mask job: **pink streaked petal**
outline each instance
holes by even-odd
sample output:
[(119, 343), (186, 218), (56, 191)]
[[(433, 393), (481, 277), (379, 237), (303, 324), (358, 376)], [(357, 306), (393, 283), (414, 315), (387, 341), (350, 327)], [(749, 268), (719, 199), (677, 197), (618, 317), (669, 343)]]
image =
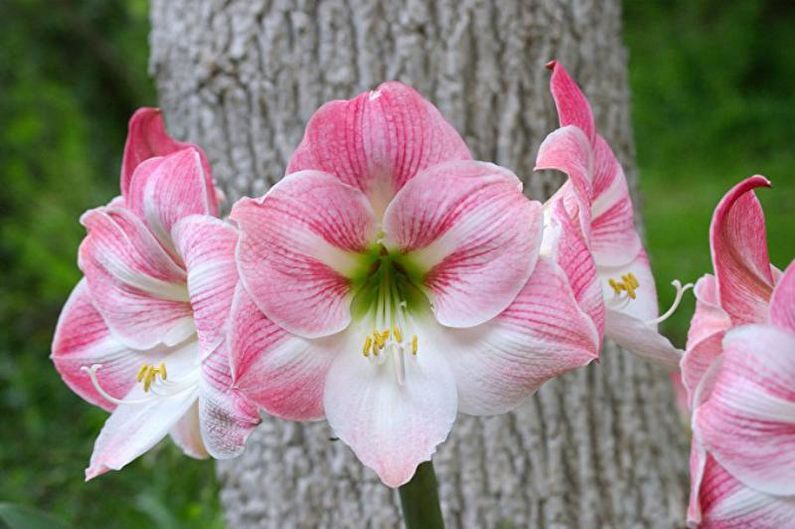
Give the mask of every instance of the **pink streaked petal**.
[(608, 309), (606, 319), (606, 336), (631, 352), (647, 360), (672, 370), (678, 369), (683, 353), (680, 349), (674, 347), (670, 341), (659, 333), (655, 325), (649, 325), (644, 321), (625, 313)]
[(366, 198), (359, 190), (342, 183), (332, 175), (313, 171), (290, 174), (260, 199), (242, 199), (233, 206), (231, 218), (240, 228), (240, 239), (237, 250), (238, 269), (242, 280), (258, 307), (272, 320), (292, 333), (309, 338), (331, 335), (344, 329), (350, 322), (351, 285), (348, 277), (357, 270), (361, 255), (375, 239), (376, 229), (373, 212)]
[(511, 303), (530, 275), (537, 259), (543, 221), (541, 204), (527, 199), (521, 192), (521, 184), (513, 173), (496, 165), (480, 162), (449, 162), (434, 166), (411, 180), (398, 194), (386, 210), (384, 218), (385, 243), (388, 248), (401, 252), (418, 269), (425, 272), (424, 283), (438, 321), (444, 325), (455, 327), (474, 326), (493, 318)]
[(688, 528), (692, 529), (696, 529), (702, 521), (703, 515), (703, 511), (701, 501), (701, 487), (707, 462), (708, 455), (697, 435), (693, 434), (689, 460), (690, 488), (687, 515)]
[(140, 165), (133, 175), (128, 194), (125, 198), (125, 205), (145, 220), (149, 228), (166, 247), (172, 248), (171, 229), (181, 218), (194, 214), (217, 216), (218, 209), (214, 187), (202, 164), (199, 149), (187, 148), (161, 158), (150, 159)]
[[(121, 173), (121, 194), (127, 196), (134, 171), (141, 163), (148, 159), (167, 155), (188, 147), (196, 147), (191, 144), (174, 140), (166, 131), (160, 109), (143, 107), (137, 110), (129, 121), (128, 134), (124, 150)], [(199, 148), (199, 152), (207, 176), (211, 174), (210, 167), (205, 154)]]
[(550, 88), (557, 110), (561, 126), (574, 125), (581, 129), (589, 140), (593, 141), (595, 134), (595, 126), (592, 111), (587, 99), (579, 87), (572, 79), (565, 68), (559, 62), (552, 60), (545, 66), (553, 72), (550, 79)]
[(710, 237), (713, 265), (717, 281), (720, 304), (736, 324), (766, 322), (768, 315), (768, 304), (774, 283), (770, 268), (767, 246), (764, 216), (761, 206), (753, 191), (756, 187), (770, 187), (770, 183), (765, 177), (757, 175), (740, 182), (726, 194), (715, 209), (710, 229)]
[[(89, 466), (86, 470), (86, 481), (112, 470), (119, 470), (151, 448), (166, 436), (169, 432), (193, 405), (196, 399), (197, 390), (190, 390), (170, 398), (155, 398), (145, 404), (126, 404), (118, 406), (107, 421), (96, 441)], [(148, 395), (139, 384), (127, 395), (130, 400), (146, 399)]]
[(706, 447), (723, 466), (746, 484), (766, 493), (782, 495), (795, 495), (795, 409), (795, 334), (767, 325), (748, 325), (731, 330), (726, 334), (721, 368), (709, 399), (696, 411), (695, 424)]
[(599, 357), (600, 337), (590, 317), (579, 307), (564, 271), (548, 258), (540, 258), (529, 280), (511, 305), (496, 318), (479, 326), (467, 329), (443, 329), (438, 332), (442, 348), (455, 375), (459, 396), (460, 412), (478, 415), (503, 413), (513, 409), (548, 380), (571, 370), (588, 364)]
[(447, 438), (456, 416), (457, 400), (455, 379), (441, 351), (433, 350), (433, 345), (421, 335), (419, 354), (405, 358), (405, 377), (402, 385), (396, 380), (394, 359), (392, 355), (382, 364), (363, 357), (358, 350), (348, 350), (337, 358), (328, 374), (325, 390), (325, 408), (328, 421), (336, 435), (351, 448), (362, 463), (374, 470), (387, 486), (398, 488), (410, 480), (419, 464), (430, 459), (437, 446)]
[(779, 327), (795, 333), (795, 261), (792, 261), (778, 281), (772, 295), (770, 304), (769, 313), (770, 323)]
[(197, 459), (205, 459), (210, 456), (202, 438), (199, 417), (199, 405), (197, 400), (193, 404), (173, 427), (170, 433), (173, 441), (182, 451), (187, 456)]
[(333, 174), (343, 182), (360, 190), (372, 200), (377, 212), (381, 213), (395, 193), (408, 181), (425, 168), (446, 161), (471, 159), (471, 154), (461, 138), (452, 126), (444, 120), (439, 111), (411, 88), (398, 82), (389, 82), (381, 85), (374, 91), (363, 93), (351, 100), (330, 102), (321, 107), (309, 121), (303, 140), (294, 153), (287, 167), (288, 174), (304, 170), (317, 170)]
[(204, 215), (192, 215), (179, 221), (172, 230), (172, 236), (178, 253), (182, 258), (187, 269), (187, 284), (197, 333), (204, 355), (209, 354), (220, 344), (223, 338), (235, 288), (238, 281), (237, 269), (234, 257), (237, 240), (237, 232), (232, 225), (217, 218)]
[[(549, 222), (544, 231), (543, 249), (548, 252), (552, 259), (565, 273), (577, 303), (591, 318), (600, 337), (604, 334), (605, 320), (605, 305), (600, 282), (594, 260), (576, 220), (578, 216), (577, 211), (569, 211), (562, 201), (553, 205), (549, 215)], [(601, 348), (601, 340), (598, 347)]]
[(795, 518), (795, 497), (774, 496), (766, 494), (746, 486), (734, 477), (707, 453), (704, 457), (703, 471), (696, 497), (694, 501), (698, 502), (699, 517), (688, 516), (689, 527), (702, 529), (792, 529)]
[(118, 398), (123, 398), (135, 384), (135, 376), (145, 358), (142, 354), (128, 348), (113, 337), (103, 319), (92, 303), (85, 278), (76, 285), (60, 315), (53, 340), (51, 357), (57, 370), (67, 385), (80, 396), (89, 402), (110, 411), (116, 407), (100, 394), (83, 368), (87, 368), (100, 363), (103, 367), (97, 371), (98, 382), (105, 391)]
[(246, 439), (260, 421), (256, 407), (236, 389), (232, 387), (232, 379), (229, 362), (229, 352), (224, 342), (202, 362), (202, 376), (199, 383), (199, 392), (198, 409), (200, 420), (202, 437), (210, 455), (218, 460), (237, 456), (244, 450)]
[(315, 420), (324, 417), (323, 397), (326, 375), (335, 357), (341, 350), (340, 338), (335, 336), (313, 340), (308, 340), (292, 335), (269, 320), (258, 308), (240, 284), (235, 294), (230, 322), (230, 362), (236, 389), (271, 415), (291, 420)]
[[(593, 168), (593, 157), (590, 144), (582, 130), (574, 126), (566, 126), (550, 133), (542, 143), (537, 156), (535, 170), (551, 169), (561, 171), (568, 175), (569, 179), (556, 194), (556, 198), (564, 201), (570, 208), (576, 206), (581, 218), (582, 230), (587, 240), (590, 236), (591, 216), (591, 203)], [(554, 203), (558, 200), (553, 199), (550, 203)]]
[(175, 345), (194, 333), (193, 319), (185, 282), (185, 272), (170, 257), (146, 228), (141, 220), (125, 208), (100, 208), (88, 212), (80, 219), (90, 232), (81, 245), (79, 253), (79, 265), (85, 275), (91, 296), (95, 306), (116, 337), (129, 347), (142, 350), (151, 348), (160, 343)]

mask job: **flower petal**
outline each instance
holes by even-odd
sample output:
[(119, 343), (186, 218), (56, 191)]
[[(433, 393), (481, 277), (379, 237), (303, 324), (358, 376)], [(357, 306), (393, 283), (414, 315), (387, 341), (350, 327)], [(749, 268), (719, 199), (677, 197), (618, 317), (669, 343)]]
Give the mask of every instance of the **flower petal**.
[(327, 373), (335, 357), (339, 352), (338, 337), (333, 336), (314, 340), (308, 340), (292, 335), (269, 320), (259, 309), (240, 284), (236, 290), (230, 321), (230, 361), (236, 388), (245, 396), (272, 415), (291, 420), (313, 420), (323, 418), (323, 392)]
[(770, 323), (784, 329), (787, 329), (795, 333), (795, 261), (792, 261), (778, 281), (772, 294), (769, 311)]
[(83, 368), (89, 368), (95, 364), (101, 364), (102, 368), (97, 371), (97, 378), (101, 386), (110, 394), (121, 398), (135, 385), (135, 376), (145, 357), (133, 350), (129, 349), (113, 337), (101, 316), (92, 303), (85, 279), (82, 279), (77, 285), (70, 295), (60, 315), (53, 340), (51, 357), (57, 370), (67, 385), (81, 397), (91, 403), (110, 411), (116, 407), (100, 394)]
[(199, 417), (199, 408), (198, 401), (194, 401), (193, 404), (182, 417), (177, 422), (170, 432), (172, 439), (185, 455), (197, 459), (204, 459), (210, 456), (202, 438)]
[(309, 338), (324, 336), (339, 332), (349, 324), (351, 295), (349, 276), (355, 272), (359, 263), (356, 254), (364, 252), (375, 239), (376, 230), (373, 212), (363, 194), (356, 189), (342, 183), (330, 174), (306, 171), (287, 176), (260, 199), (242, 199), (234, 205), (231, 217), (240, 227), (240, 239), (237, 250), (238, 269), (242, 280), (258, 307), (272, 320), (292, 333)]
[(528, 200), (521, 192), (521, 184), (513, 173), (496, 165), (480, 162), (449, 162), (434, 166), (411, 180), (391, 202), (384, 216), (385, 245), (392, 250), (400, 252), (413, 267), (425, 272), (424, 284), (438, 321), (444, 325), (455, 327), (474, 326), (493, 318), (511, 303), (528, 278), (535, 265), (541, 240), (542, 214), (540, 203)]
[(309, 169), (322, 171), (333, 174), (343, 182), (364, 192), (373, 202), (376, 212), (381, 213), (393, 196), (405, 183), (425, 168), (446, 161), (472, 159), (469, 150), (453, 127), (445, 121), (438, 110), (411, 88), (398, 82), (389, 82), (381, 85), (374, 91), (363, 93), (351, 100), (330, 102), (322, 106), (310, 119), (303, 140), (294, 153), (287, 167), (287, 174)]
[(79, 265), (85, 275), (93, 302), (115, 336), (129, 347), (142, 350), (151, 348), (160, 343), (175, 345), (194, 333), (193, 319), (185, 285), (185, 273), (170, 257), (136, 216), (125, 208), (107, 207), (88, 211), (80, 220), (90, 232), (81, 245), (79, 253)]
[(729, 317), (717, 303), (717, 287), (714, 276), (707, 274), (698, 280), (695, 286), (694, 291), (696, 298), (696, 309), (692, 319), (688, 333), (687, 347), (681, 363), (682, 379), (688, 395), (688, 400), (692, 410), (692, 403), (695, 392), (705, 373), (722, 352), (722, 341), (725, 333), (732, 325)]
[(588, 101), (580, 89), (570, 76), (564, 67), (559, 62), (552, 60), (545, 66), (553, 72), (550, 79), (550, 88), (557, 110), (561, 126), (574, 125), (581, 129), (589, 140), (593, 141), (595, 134), (595, 127), (593, 115)]
[(351, 447), (361, 462), (375, 471), (387, 486), (398, 487), (409, 481), (420, 463), (429, 460), (439, 444), (447, 438), (456, 416), (457, 401), (455, 380), (441, 352), (433, 349), (429, 341), (420, 337), (421, 342), (419, 354), (406, 358), (404, 383), (400, 385), (396, 380), (394, 359), (391, 355), (382, 365), (363, 357), (358, 350), (347, 350), (337, 358), (328, 374), (325, 390), (325, 408), (328, 421), (337, 436)]
[(234, 457), (242, 453), (248, 436), (260, 421), (256, 407), (232, 387), (232, 379), (229, 362), (229, 353), (226, 344), (222, 344), (202, 362), (202, 377), (199, 384), (198, 412), (200, 419), (202, 437), (210, 455), (218, 460)]
[(541, 258), (529, 280), (511, 305), (496, 318), (479, 326), (467, 329), (442, 329), (438, 334), (457, 382), (460, 412), (477, 415), (504, 413), (513, 409), (548, 380), (565, 372), (588, 364), (599, 357), (600, 337), (592, 320), (578, 305), (565, 272), (550, 259)]
[(225, 328), (238, 278), (234, 257), (238, 234), (232, 225), (214, 217), (203, 215), (193, 215), (181, 219), (173, 228), (172, 235), (177, 251), (184, 261), (187, 271), (187, 284), (198, 338), (205, 356), (217, 348), (223, 339)]
[(795, 495), (795, 415), (795, 335), (769, 325), (748, 325), (728, 331), (724, 340), (723, 363), (708, 401), (696, 410), (695, 424), (706, 447), (727, 470), (748, 485), (766, 493), (782, 495)]
[(736, 324), (749, 323), (761, 323), (767, 320), (769, 301), (774, 281), (771, 273), (767, 247), (764, 215), (760, 204), (753, 191), (756, 187), (770, 187), (770, 182), (764, 177), (757, 175), (740, 182), (726, 194), (715, 209), (710, 229), (710, 237), (713, 265), (717, 281), (720, 304)]
[(676, 348), (668, 339), (659, 333), (655, 326), (648, 325), (643, 321), (624, 313), (608, 309), (606, 319), (606, 336), (631, 352), (649, 361), (670, 369), (678, 369), (683, 353), (680, 349)]
[(125, 198), (125, 205), (145, 220), (149, 228), (168, 249), (172, 248), (171, 229), (180, 219), (192, 214), (210, 215), (217, 216), (218, 210), (215, 191), (210, 176), (205, 173), (199, 149), (195, 148), (187, 148), (161, 158), (152, 158), (139, 165), (133, 175), (128, 194)]
[[(124, 150), (121, 173), (121, 188), (123, 197), (128, 194), (134, 171), (141, 163), (148, 159), (167, 155), (187, 147), (196, 147), (192, 144), (173, 140), (166, 131), (160, 109), (143, 107), (137, 110), (129, 121), (128, 134)], [(209, 163), (203, 151), (198, 149), (206, 175), (211, 175)]]

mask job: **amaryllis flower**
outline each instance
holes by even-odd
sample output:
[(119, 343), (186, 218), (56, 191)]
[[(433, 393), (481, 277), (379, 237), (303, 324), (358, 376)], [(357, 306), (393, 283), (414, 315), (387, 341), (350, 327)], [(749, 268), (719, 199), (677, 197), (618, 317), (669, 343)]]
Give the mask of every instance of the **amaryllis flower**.
[(519, 178), (500, 166), (473, 161), (462, 139), (433, 106), (408, 87), (392, 81), (350, 100), (327, 103), (314, 115), (282, 181), (261, 198), (240, 200), (230, 214), (241, 230), (236, 256), (242, 284), (236, 292), (230, 330), (235, 385), (272, 415), (295, 420), (327, 419), (337, 436), (390, 487), (404, 484), (447, 436), (458, 412), (493, 415), (513, 408), (548, 379), (597, 358), (600, 335), (587, 310), (600, 304), (594, 268), (575, 220), (562, 206), (556, 210), (542, 256), (542, 205), (523, 196)]
[[(561, 127), (572, 126), (579, 129), (590, 147), (590, 156), (582, 147), (573, 148), (569, 155), (569, 163), (591, 172), (591, 178), (567, 182), (547, 204), (559, 201), (589, 204), (581, 208), (580, 215), (602, 286), (606, 307), (606, 335), (622, 346), (643, 357), (671, 368), (677, 367), (682, 353), (657, 331), (657, 325), (673, 313), (689, 285), (683, 286), (677, 281), (673, 282), (677, 292), (674, 304), (664, 315), (659, 317), (655, 284), (648, 259), (634, 223), (632, 203), (624, 173), (610, 146), (596, 130), (593, 114), (587, 99), (562, 65), (553, 60), (547, 65), (552, 71), (550, 87), (558, 111)], [(537, 169), (560, 169), (559, 164), (549, 164), (544, 160), (542, 148)], [(574, 143), (570, 137), (567, 142)]]
[(79, 265), (85, 276), (73, 291), (62, 312), (53, 341), (52, 358), (64, 381), (85, 400), (112, 412), (96, 442), (86, 479), (126, 465), (169, 434), (185, 453), (194, 457), (230, 457), (242, 450), (245, 437), (258, 420), (255, 407), (231, 390), (231, 377), (223, 331), (237, 278), (233, 252), (238, 237), (234, 228), (217, 217), (216, 194), (204, 155), (198, 148), (176, 143), (166, 135), (159, 110), (141, 109), (132, 117), (122, 172), (122, 195), (106, 206), (85, 212), (81, 220), (89, 232), (80, 248)]
[(745, 180), (730, 190), (715, 210), (710, 233), (715, 276), (704, 276), (697, 285), (697, 311), (693, 318), (682, 368), (693, 411), (693, 445), (691, 455), (691, 495), (688, 518), (691, 527), (720, 528), (757, 527), (763, 529), (790, 527), (795, 519), (795, 460), (792, 455), (795, 426), (795, 265), (791, 264), (783, 275), (770, 265), (767, 252), (763, 213), (752, 189), (771, 185), (764, 177), (755, 176)]

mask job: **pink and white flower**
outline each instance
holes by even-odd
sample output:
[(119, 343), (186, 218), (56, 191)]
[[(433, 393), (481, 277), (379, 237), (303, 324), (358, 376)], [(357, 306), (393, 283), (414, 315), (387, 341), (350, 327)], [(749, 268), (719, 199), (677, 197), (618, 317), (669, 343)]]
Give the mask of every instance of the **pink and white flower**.
[[(557, 109), (562, 129), (554, 132), (546, 139), (540, 150), (537, 169), (561, 169), (560, 161), (549, 162), (551, 157), (546, 151), (563, 151), (556, 158), (564, 158), (567, 164), (589, 173), (590, 177), (577, 180), (571, 179), (548, 201), (547, 208), (558, 201), (580, 204), (580, 217), (598, 273), (606, 306), (606, 321), (605, 334), (620, 345), (649, 360), (673, 369), (677, 368), (682, 353), (657, 331), (658, 324), (673, 313), (689, 285), (682, 286), (678, 281), (672, 282), (677, 291), (674, 305), (663, 315), (659, 317), (655, 284), (648, 259), (634, 223), (632, 201), (622, 168), (609, 145), (596, 130), (593, 114), (587, 99), (562, 65), (553, 60), (547, 65), (552, 71), (550, 87)], [(579, 139), (572, 141), (570, 132), (564, 134), (570, 137), (561, 141), (562, 131), (572, 126), (582, 133)], [(559, 143), (569, 143), (568, 150)]]
[(716, 529), (754, 527), (764, 529), (795, 527), (795, 459), (792, 454), (795, 443), (795, 263), (782, 274), (769, 264), (763, 213), (753, 189), (771, 185), (764, 177), (755, 176), (745, 180), (730, 190), (715, 210), (710, 232), (714, 274), (702, 277), (696, 286), (697, 309), (692, 321), (682, 371), (693, 409), (693, 445), (691, 455), (691, 496), (687, 519), (691, 527)]
[(241, 451), (247, 434), (259, 420), (255, 408), (232, 390), (224, 330), (237, 280), (234, 253), (238, 233), (231, 225), (217, 218), (216, 194), (204, 155), (197, 147), (175, 142), (166, 133), (158, 110), (141, 108), (131, 120), (122, 173), (122, 194), (108, 205), (86, 212), (81, 219), (89, 233), (80, 247), (79, 264), (85, 276), (75, 288), (60, 315), (52, 347), (52, 360), (66, 383), (85, 400), (112, 412), (97, 440), (86, 476), (88, 480), (109, 470), (121, 468), (169, 434), (185, 453), (194, 457), (231, 457)]
[(390, 487), (408, 482), (420, 462), (427, 460), (449, 433), (457, 413), (490, 414), (509, 411), (551, 377), (597, 359), (601, 335), (595, 323), (601, 303), (594, 267), (575, 219), (563, 205), (553, 210), (542, 253), (542, 204), (523, 197), (521, 181), (505, 168), (473, 160), (463, 141), (436, 109), (406, 85), (392, 82), (351, 100), (326, 103), (311, 119), (304, 138), (289, 164), (288, 175), (262, 198), (240, 200), (230, 214), (241, 230), (236, 255), (241, 282), (236, 291), (230, 330), (232, 365), (236, 386), (269, 413), (292, 420), (327, 419), (335, 433)]

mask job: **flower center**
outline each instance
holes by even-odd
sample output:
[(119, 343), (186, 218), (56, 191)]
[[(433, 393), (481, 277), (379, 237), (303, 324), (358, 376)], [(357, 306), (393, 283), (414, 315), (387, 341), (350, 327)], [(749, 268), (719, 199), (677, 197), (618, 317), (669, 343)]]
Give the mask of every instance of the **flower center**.
[(629, 299), (637, 299), (636, 291), (640, 284), (636, 277), (632, 272), (621, 276), (619, 280), (612, 278), (608, 280), (608, 283), (613, 290), (616, 296), (621, 296), (622, 292), (625, 292)]

